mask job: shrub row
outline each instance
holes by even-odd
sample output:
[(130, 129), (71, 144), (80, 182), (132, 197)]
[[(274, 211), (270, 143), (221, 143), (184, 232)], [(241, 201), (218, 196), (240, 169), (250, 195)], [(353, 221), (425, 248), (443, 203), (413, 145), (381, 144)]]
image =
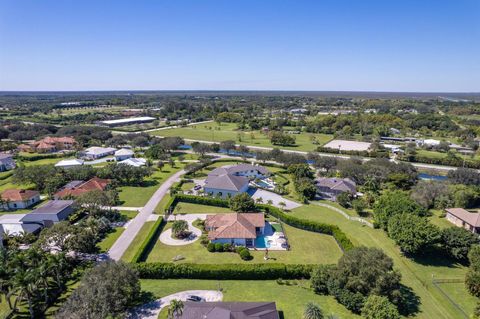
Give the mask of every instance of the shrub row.
[(42, 154), (38, 154), (29, 156), (17, 155), (16, 158), (17, 160), (26, 161), (35, 161), (43, 159), (62, 158), (66, 157), (73, 154), (75, 152), (69, 152), (67, 153), (63, 153), (59, 154), (57, 153), (51, 154), (53, 153)]
[(4, 173), (5, 174), (0, 175), (0, 180), (4, 180), (12, 176), (13, 174), (13, 170), (9, 171)]
[[(353, 248), (353, 244), (347, 236), (338, 226), (304, 219), (292, 216), (285, 213), (276, 207), (264, 204), (257, 204), (256, 207), (277, 218), (286, 224), (296, 228), (314, 232), (327, 234), (333, 236), (341, 248), (345, 251)], [(184, 202), (221, 207), (228, 207), (228, 201), (222, 199), (207, 197), (203, 197), (191, 195), (177, 194), (172, 203), (173, 207), (178, 202)]]
[(442, 165), (460, 167), (464, 166), (469, 168), (480, 169), (480, 161), (465, 160), (465, 164), (462, 158), (453, 157), (449, 158), (448, 157), (440, 158), (435, 158), (423, 156), (415, 155), (408, 156), (403, 156), (398, 159), (403, 161), (423, 163), (429, 164)]
[(317, 152), (325, 153), (340, 154), (356, 156), (368, 157), (377, 158), (386, 158), (390, 157), (388, 151), (349, 151), (329, 148), (325, 148), (325, 147), (321, 146), (317, 147)]
[(137, 263), (145, 261), (159, 236), (163, 229), (166, 224), (165, 220), (160, 215), (152, 228), (132, 259), (132, 263)]
[(272, 280), (281, 278), (284, 279), (308, 279), (315, 265), (297, 264), (283, 264), (279, 263), (265, 264), (195, 264), (185, 263), (181, 264), (165, 263), (138, 263), (133, 266), (138, 272), (141, 279), (206, 279), (229, 280)]

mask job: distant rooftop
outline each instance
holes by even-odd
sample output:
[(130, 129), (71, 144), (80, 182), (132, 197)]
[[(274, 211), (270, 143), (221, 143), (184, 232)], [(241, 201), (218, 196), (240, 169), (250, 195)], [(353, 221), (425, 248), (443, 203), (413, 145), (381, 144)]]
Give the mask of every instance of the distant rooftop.
[(155, 120), (157, 118), (151, 117), (133, 117), (129, 118), (119, 119), (113, 120), (109, 120), (101, 121), (101, 123), (109, 125), (119, 124), (123, 124), (132, 122), (151, 121)]

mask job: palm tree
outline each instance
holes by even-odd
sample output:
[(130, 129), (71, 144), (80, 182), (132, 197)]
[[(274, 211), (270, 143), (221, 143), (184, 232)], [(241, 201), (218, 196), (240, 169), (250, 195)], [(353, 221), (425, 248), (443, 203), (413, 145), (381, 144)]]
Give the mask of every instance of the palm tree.
[(286, 203), (282, 201), (277, 204), (282, 207), (283, 211), (284, 209), (285, 211)]
[(10, 296), (12, 289), (11, 279), (12, 273), (12, 269), (9, 264), (10, 255), (6, 249), (0, 249), (0, 293), (4, 295), (4, 297), (8, 304), (10, 310), (12, 310), (12, 305)]
[(305, 307), (303, 317), (303, 319), (322, 319), (324, 318), (323, 313), (320, 307), (316, 304), (312, 302), (309, 302)]
[(172, 319), (179, 318), (183, 313), (184, 304), (183, 303), (181, 300), (174, 299), (170, 302), (167, 315), (167, 319)]
[(268, 200), (267, 201), (268, 206), (269, 205), (273, 205), (273, 201), (270, 199)]
[(256, 200), (257, 203), (263, 203), (263, 198), (262, 197), (258, 197)]

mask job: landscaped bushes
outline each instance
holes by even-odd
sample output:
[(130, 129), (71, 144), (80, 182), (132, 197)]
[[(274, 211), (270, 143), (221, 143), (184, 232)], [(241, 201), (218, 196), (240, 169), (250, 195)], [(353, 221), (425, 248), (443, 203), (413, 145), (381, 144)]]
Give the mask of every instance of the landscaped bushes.
[(159, 236), (163, 229), (166, 224), (165, 220), (160, 215), (159, 217), (150, 231), (142, 244), (134, 256), (132, 260), (133, 263), (138, 263), (146, 260), (151, 249), (154, 245)]
[(268, 264), (192, 264), (186, 263), (182, 264), (164, 263), (138, 263), (133, 266), (138, 272), (140, 278), (145, 279), (205, 279), (228, 280), (273, 280), (281, 278), (284, 279), (308, 279), (315, 265), (270, 263)]
[(15, 158), (18, 160), (25, 161), (35, 161), (45, 159), (59, 158), (63, 158), (71, 155), (75, 153), (76, 152), (67, 152), (63, 153), (54, 153), (38, 154), (26, 156), (21, 155), (17, 155)]
[(317, 148), (317, 152), (325, 153), (340, 154), (356, 156), (368, 157), (379, 158), (386, 158), (390, 157), (388, 151), (349, 151), (330, 148), (320, 146), (318, 147)]
[[(329, 224), (321, 223), (300, 218), (289, 215), (277, 208), (266, 204), (257, 204), (256, 207), (277, 218), (286, 224), (304, 230), (327, 234), (333, 236), (341, 248), (345, 251), (353, 248), (353, 244), (343, 231), (338, 226)], [(172, 198), (171, 205), (172, 211), (177, 202), (184, 202), (221, 207), (229, 207), (229, 201), (217, 198), (195, 196), (193, 195), (187, 195), (179, 194)]]
[(463, 160), (462, 158), (456, 157), (451, 157), (437, 158), (415, 155), (408, 156), (401, 156), (399, 159), (403, 161), (423, 163), (429, 164), (442, 165), (471, 168), (480, 169), (480, 161)]

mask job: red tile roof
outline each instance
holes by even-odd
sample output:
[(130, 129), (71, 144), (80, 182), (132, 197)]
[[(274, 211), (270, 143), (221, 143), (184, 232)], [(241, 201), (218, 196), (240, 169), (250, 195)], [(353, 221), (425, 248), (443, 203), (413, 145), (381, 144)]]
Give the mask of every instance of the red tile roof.
[(215, 229), (209, 232), (208, 237), (211, 241), (220, 238), (256, 238), (256, 227), (265, 227), (265, 221), (263, 213), (228, 213), (226, 214), (207, 215), (205, 224), (207, 228), (211, 228)]
[(75, 187), (71, 188), (65, 188), (57, 192), (55, 195), (56, 198), (64, 198), (70, 196), (76, 197), (81, 195), (90, 191), (97, 190), (103, 191), (111, 181), (108, 179), (102, 179), (95, 177)]
[(462, 208), (447, 208), (446, 211), (456, 217), (468, 224), (475, 227), (480, 227), (480, 213), (473, 213), (466, 210)]
[(24, 201), (36, 196), (39, 196), (40, 194), (38, 191), (18, 189), (7, 189), (9, 190), (5, 190), (1, 195), (1, 198), (6, 201), (14, 202), (19, 201)]

